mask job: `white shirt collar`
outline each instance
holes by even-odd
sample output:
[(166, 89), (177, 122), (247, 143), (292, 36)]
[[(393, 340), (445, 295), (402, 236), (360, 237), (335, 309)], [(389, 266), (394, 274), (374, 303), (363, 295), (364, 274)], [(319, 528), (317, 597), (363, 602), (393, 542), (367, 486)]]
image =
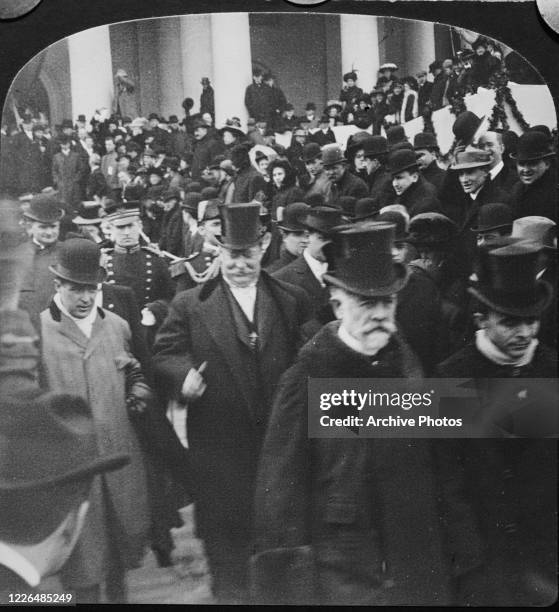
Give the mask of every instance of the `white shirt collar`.
[(495, 167), (490, 170), (490, 180), (494, 180), (495, 178), (502, 169), (504, 166), (504, 162), (500, 161)]
[(41, 580), (41, 576), (35, 567), (25, 557), (15, 550), (11, 548), (6, 544), (0, 542), (0, 564), (10, 569), (29, 584), (32, 588), (38, 586)]
[(319, 282), (321, 286), (325, 286), (325, 285), (322, 279), (323, 275), (327, 272), (328, 265), (327, 262), (321, 262), (308, 253), (308, 249), (303, 250), (303, 256), (311, 271), (315, 277)]
[(59, 293), (56, 293), (53, 299), (55, 303), (63, 314), (72, 320), (87, 338), (91, 338), (93, 324), (97, 316), (97, 306), (95, 303), (90, 313), (84, 318), (80, 319), (72, 316), (62, 303)]
[(483, 185), (476, 190), (476, 191), (469, 194), (470, 198), (475, 201), (477, 198), (480, 192), (483, 187)]
[(252, 322), (254, 321), (254, 316), (257, 288), (257, 282), (247, 287), (234, 287), (224, 276), (223, 278), (229, 287), (234, 297), (248, 319)]

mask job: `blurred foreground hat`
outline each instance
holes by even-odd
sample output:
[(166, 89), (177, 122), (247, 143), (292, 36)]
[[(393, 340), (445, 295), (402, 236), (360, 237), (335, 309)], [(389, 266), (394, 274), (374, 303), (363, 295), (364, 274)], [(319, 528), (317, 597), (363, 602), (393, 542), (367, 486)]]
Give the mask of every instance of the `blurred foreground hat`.
[(512, 213), (511, 209), (508, 205), (501, 203), (487, 203), (480, 207), (478, 214), (477, 227), (472, 227), (471, 232), (479, 233), (488, 232), (494, 230), (499, 230), (512, 229)]
[(26, 219), (48, 224), (57, 222), (61, 220), (65, 213), (61, 202), (51, 195), (41, 193), (41, 194), (36, 195), (31, 199), (27, 208), (23, 214)]
[(85, 285), (96, 285), (104, 280), (105, 274), (105, 270), (100, 265), (101, 250), (96, 243), (84, 238), (71, 238), (61, 243), (57, 256), (57, 260), (54, 266), (49, 266), (49, 270), (58, 278), (75, 283)]

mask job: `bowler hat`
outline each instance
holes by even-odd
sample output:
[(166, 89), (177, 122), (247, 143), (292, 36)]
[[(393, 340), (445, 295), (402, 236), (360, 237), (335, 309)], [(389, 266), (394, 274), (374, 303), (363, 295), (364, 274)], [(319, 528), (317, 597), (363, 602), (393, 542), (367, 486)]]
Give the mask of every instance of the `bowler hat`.
[(100, 206), (97, 205), (93, 206), (85, 206), (85, 201), (80, 207), (76, 215), (71, 221), (76, 225), (94, 225), (99, 224), (103, 221), (100, 217)]
[(471, 231), (478, 233), (488, 232), (494, 230), (500, 230), (511, 229), (513, 221), (511, 208), (507, 205), (502, 203), (486, 203), (479, 209), (477, 223), (477, 227), (472, 227)]
[(302, 202), (294, 202), (286, 206), (284, 210), (281, 222), (278, 222), (277, 226), (287, 232), (301, 232), (306, 230), (308, 228), (302, 223), (311, 209), (309, 205)]
[(514, 220), (512, 224), (512, 231), (511, 236), (532, 242), (541, 246), (546, 250), (556, 250), (557, 228), (556, 223), (547, 217), (539, 216), (526, 216)]
[(77, 121), (80, 122), (86, 122), (86, 116), (84, 114), (80, 114), (79, 116), (78, 114)]
[(131, 204), (136, 204), (143, 198), (145, 189), (140, 185), (130, 184), (123, 188), (122, 201)]
[(220, 206), (222, 205), (222, 201), (217, 198), (207, 200), (203, 200), (199, 203), (198, 208), (198, 213), (197, 218), (199, 222), (202, 222), (220, 218)]
[(214, 187), (210, 186), (207, 186), (203, 188), (200, 192), (202, 196), (203, 200), (208, 200), (213, 199), (218, 197), (219, 190)]
[(413, 171), (418, 169), (418, 164), (415, 152), (412, 150), (406, 149), (402, 149), (393, 152), (389, 155), (388, 162), (388, 169), (391, 174), (395, 175), (403, 171)]
[(169, 124), (178, 124), (179, 122), (178, 116), (173, 114), (169, 116)]
[(415, 150), (420, 150), (424, 149), (433, 150), (437, 150), (439, 149), (437, 141), (435, 134), (428, 132), (421, 132), (415, 135), (413, 145)]
[(222, 220), (222, 245), (229, 249), (245, 249), (254, 246), (260, 242), (261, 236), (260, 203), (253, 202), (227, 205), (222, 205), (220, 208)]
[(370, 220), (377, 217), (380, 211), (381, 205), (378, 199), (370, 197), (365, 197), (357, 200), (355, 207), (354, 220), (359, 221), (366, 219)]
[(521, 135), (518, 140), (516, 153), (510, 157), (518, 162), (536, 161), (556, 155), (551, 149), (550, 140), (543, 132), (537, 131), (529, 131)]
[(184, 201), (180, 205), (181, 208), (186, 210), (190, 212), (193, 216), (197, 218), (198, 212), (198, 204), (204, 199), (201, 193), (197, 192), (189, 192), (185, 194)]
[(500, 313), (518, 317), (536, 317), (542, 314), (551, 302), (552, 296), (551, 286), (545, 281), (537, 279), (539, 247), (524, 241), (487, 251), (479, 250), (487, 260), (480, 268), (480, 277), (475, 287), (469, 287), (468, 292), (476, 297), (479, 301)]
[(339, 145), (334, 143), (330, 144), (322, 146), (322, 158), (323, 164), (325, 168), (339, 163), (343, 163), (347, 161)]
[(491, 155), (487, 152), (480, 149), (470, 149), (458, 152), (457, 152), (449, 169), (457, 171), (481, 167), (486, 167), (491, 165), (492, 161)]
[(404, 127), (405, 126), (399, 125), (389, 127), (386, 131), (386, 136), (389, 147), (390, 146), (400, 142), (407, 141), (407, 139)]
[(479, 117), (471, 111), (464, 111), (458, 115), (453, 125), (452, 130), (457, 142), (466, 145), (470, 144), (473, 140), (477, 130), (483, 121), (483, 117)]
[(393, 261), (392, 248), (394, 243), (395, 229), (394, 224), (369, 221), (339, 231), (333, 235), (331, 246), (324, 251), (329, 261), (329, 272), (322, 277), (325, 283), (365, 297), (381, 297), (391, 295), (401, 290), (407, 281), (408, 273), (406, 266)]
[(396, 211), (390, 210), (379, 214), (374, 220), (378, 222), (384, 222), (393, 224), (395, 227), (394, 243), (401, 243), (407, 239), (407, 232), (408, 218), (401, 213)]
[(386, 155), (388, 154), (388, 143), (387, 139), (382, 136), (378, 135), (373, 135), (368, 138), (363, 142), (363, 146), (364, 152), (365, 157), (376, 157)]
[(210, 83), (210, 79), (207, 77), (202, 77), (200, 83), (203, 84), (208, 84)]
[(48, 224), (57, 222), (61, 220), (65, 213), (61, 203), (52, 196), (41, 193), (33, 197), (29, 203), (28, 208), (24, 211), (23, 215), (26, 219)]
[(305, 110), (307, 111), (314, 110), (312, 111), (316, 110), (316, 105), (312, 102), (308, 102), (305, 107)]
[(322, 152), (319, 144), (315, 142), (310, 142), (304, 145), (302, 154), (301, 159), (304, 163), (308, 163), (313, 161), (318, 158), (321, 158)]
[[(2, 425), (0, 432), (0, 490), (6, 492), (41, 490), (55, 485), (84, 480), (96, 474), (118, 469), (129, 463), (129, 456), (122, 454), (101, 455), (98, 449), (99, 444), (91, 411), (86, 401), (81, 396), (66, 394), (44, 393), (34, 390), (21, 395), (3, 398), (0, 414)], [(92, 245), (92, 241), (80, 240)]]
[(325, 205), (325, 199), (323, 194), (318, 192), (308, 194), (303, 201), (308, 204), (312, 208), (320, 207)]
[(176, 199), (180, 201), (181, 197), (181, 193), (179, 189), (175, 187), (169, 187), (162, 197), (163, 201), (166, 202), (172, 199)]
[(317, 206), (311, 208), (302, 222), (305, 227), (311, 231), (321, 233), (327, 235), (331, 234), (334, 228), (338, 227), (344, 223), (343, 213), (340, 209), (327, 206)]
[(209, 125), (202, 119), (198, 118), (194, 120), (193, 124), (193, 128), (194, 130), (200, 128), (206, 129), (207, 130), (209, 129)]
[(355, 72), (353, 71), (351, 71), (344, 74), (343, 77), (344, 82), (346, 82), (351, 79), (351, 80), (355, 81), (357, 80), (357, 76)]
[(73, 129), (73, 123), (71, 119), (64, 119), (61, 124), (61, 128), (63, 129), (67, 129), (68, 128)]
[(417, 214), (412, 218), (409, 225), (407, 242), (419, 246), (430, 246), (443, 248), (452, 245), (456, 240), (459, 233), (459, 229), (456, 223), (446, 216), (439, 213), (431, 212)]
[(85, 238), (73, 238), (67, 240), (62, 243), (58, 252), (56, 262), (53, 266), (49, 266), (49, 270), (59, 278), (71, 282), (84, 285), (96, 285), (102, 281), (105, 275), (105, 270), (100, 265), (100, 261), (101, 251), (97, 244)]

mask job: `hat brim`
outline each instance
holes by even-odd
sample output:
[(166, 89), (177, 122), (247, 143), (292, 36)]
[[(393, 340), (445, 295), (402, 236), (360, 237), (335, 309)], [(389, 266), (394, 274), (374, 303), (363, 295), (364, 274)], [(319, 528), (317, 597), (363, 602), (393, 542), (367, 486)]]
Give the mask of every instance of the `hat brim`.
[(348, 162), (347, 158), (343, 157), (338, 158), (338, 159), (331, 161), (327, 163), (323, 161), (323, 166), (325, 169), (341, 163), (345, 164), (349, 163)]
[(519, 317), (532, 317), (539, 316), (545, 311), (552, 301), (553, 293), (551, 285), (543, 280), (537, 280), (537, 291), (539, 295), (533, 303), (527, 305), (511, 304), (511, 298), (515, 295), (507, 296), (506, 301), (501, 301), (501, 296), (497, 295), (489, 289), (480, 287), (469, 287), (468, 292), (481, 302), (492, 309), (502, 314)]
[(464, 163), (450, 166), (449, 170), (454, 171), (458, 171), (468, 169), (472, 169), (480, 167), (486, 167), (491, 165), (492, 161), (486, 162), (476, 162)]
[(64, 210), (60, 208), (56, 216), (51, 218), (47, 217), (41, 217), (32, 213), (28, 211), (24, 211), (23, 215), (25, 219), (41, 223), (54, 223), (59, 221), (63, 218), (65, 214)]
[(388, 285), (371, 287), (363, 287), (362, 285), (352, 284), (351, 281), (339, 278), (333, 273), (327, 273), (323, 275), (323, 281), (328, 284), (345, 290), (352, 293), (366, 297), (382, 297), (391, 295), (399, 292), (407, 283), (409, 276), (409, 271), (404, 264), (394, 263), (393, 265), (396, 273), (396, 277), (394, 281)]
[(389, 169), (390, 174), (393, 176), (400, 173), (404, 171), (415, 170), (419, 171), (419, 166), (417, 162), (415, 163), (406, 165), (399, 168), (391, 169)]
[(49, 266), (48, 268), (57, 278), (82, 285), (97, 285), (102, 282), (106, 276), (106, 272), (104, 268), (100, 266), (94, 275), (84, 275), (82, 276), (74, 274), (69, 270), (63, 268), (61, 269), (57, 264), (54, 266)]
[(525, 162), (537, 161), (551, 157), (553, 157), (557, 154), (554, 152), (550, 152), (541, 155), (528, 157), (520, 157), (517, 155), (510, 154), (510, 158), (520, 163)]
[(253, 247), (257, 245), (261, 242), (261, 237), (259, 237), (253, 241), (247, 241), (240, 243), (233, 243), (227, 242), (226, 238), (222, 238), (221, 240), (218, 239), (220, 246), (228, 250), (241, 250)]
[(246, 134), (241, 130), (237, 128), (228, 126), (226, 126), (221, 128), (217, 131), (222, 135), (223, 135), (223, 133), (227, 131), (231, 133), (238, 138), (245, 138)]
[(101, 218), (88, 219), (80, 216), (76, 216), (72, 221), (74, 224), (79, 225), (94, 225), (103, 223)]
[(322, 226), (318, 223), (313, 223), (311, 218), (311, 221), (307, 221), (301, 222), (305, 229), (314, 232), (318, 232), (323, 234), (328, 235), (335, 233), (337, 228), (341, 225), (339, 223), (333, 226), (325, 226), (327, 227)]
[(476, 227), (470, 228), (470, 231), (474, 233), (484, 233), (492, 231), (501, 229), (512, 228), (512, 221), (509, 223), (505, 223), (497, 225), (485, 227)]

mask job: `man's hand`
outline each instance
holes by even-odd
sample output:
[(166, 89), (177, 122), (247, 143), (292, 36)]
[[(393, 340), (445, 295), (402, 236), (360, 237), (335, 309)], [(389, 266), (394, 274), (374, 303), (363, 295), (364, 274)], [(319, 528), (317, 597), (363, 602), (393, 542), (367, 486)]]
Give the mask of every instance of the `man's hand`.
[(192, 368), (189, 371), (186, 376), (181, 389), (182, 395), (185, 400), (194, 400), (200, 398), (205, 391), (207, 386), (202, 375), (207, 366), (207, 362), (203, 362), (198, 369)]

